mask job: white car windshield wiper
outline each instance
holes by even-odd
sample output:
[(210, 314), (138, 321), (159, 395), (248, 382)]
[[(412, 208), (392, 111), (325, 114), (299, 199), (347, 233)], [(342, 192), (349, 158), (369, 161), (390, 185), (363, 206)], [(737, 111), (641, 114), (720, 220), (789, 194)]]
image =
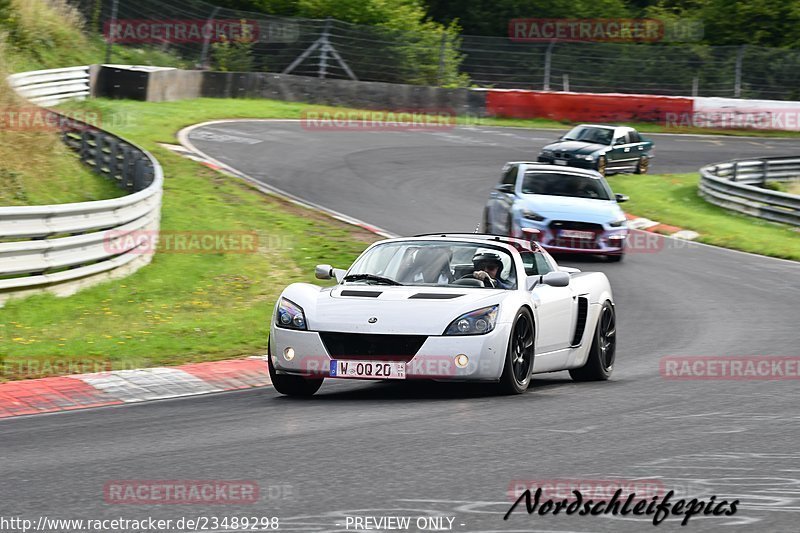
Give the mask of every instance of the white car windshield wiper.
[(363, 274), (352, 274), (344, 277), (344, 281), (362, 281), (360, 280), (372, 281), (389, 285), (404, 285), (397, 281), (390, 278), (385, 277), (372, 274), (365, 273)]

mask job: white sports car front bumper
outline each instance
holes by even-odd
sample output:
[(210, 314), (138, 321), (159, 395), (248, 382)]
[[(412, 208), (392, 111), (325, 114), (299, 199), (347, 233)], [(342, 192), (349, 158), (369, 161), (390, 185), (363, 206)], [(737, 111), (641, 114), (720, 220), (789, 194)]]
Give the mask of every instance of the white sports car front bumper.
[[(481, 335), (459, 336), (428, 336), (417, 352), (405, 364), (407, 379), (428, 379), (462, 381), (498, 380), (502, 374), (511, 327), (511, 323), (498, 323), (492, 332)], [(318, 332), (284, 329), (272, 325), (269, 344), (273, 364), (277, 372), (313, 376), (330, 376), (330, 361), (334, 359), (327, 350)], [(459, 367), (456, 363), (456, 355), (465, 354), (469, 359), (465, 367)], [(360, 361), (385, 360), (378, 357), (371, 360), (369, 356), (346, 356)], [(290, 347), (294, 353), (290, 360), (286, 354)]]

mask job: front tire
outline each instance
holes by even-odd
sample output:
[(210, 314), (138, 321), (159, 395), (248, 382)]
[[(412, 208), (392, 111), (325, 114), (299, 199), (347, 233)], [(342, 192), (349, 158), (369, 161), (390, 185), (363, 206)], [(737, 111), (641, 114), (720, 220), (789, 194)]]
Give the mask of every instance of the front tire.
[(621, 254), (617, 254), (609, 255), (607, 257), (608, 261), (613, 263), (622, 261), (624, 257), (624, 253), (619, 253)]
[(535, 335), (534, 322), (530, 311), (526, 308), (522, 308), (517, 314), (509, 339), (503, 372), (500, 379), (499, 388), (500, 393), (509, 395), (525, 393), (530, 383), (531, 373), (533, 367), (535, 347), (534, 343)]
[(289, 396), (310, 397), (320, 388), (325, 378), (307, 378), (300, 376), (283, 374), (279, 374), (273, 366), (271, 354), (268, 354), (268, 368), (272, 384), (277, 392)]
[(608, 380), (613, 370), (616, 345), (616, 327), (615, 310), (610, 301), (605, 301), (601, 308), (588, 358), (583, 367), (569, 370), (570, 375), (574, 381), (597, 381)]
[(607, 158), (604, 156), (599, 156), (597, 161), (596, 168), (597, 172), (604, 176), (606, 175), (607, 165)]
[(649, 169), (649, 158), (643, 155), (638, 161), (635, 171), (636, 174), (646, 174)]

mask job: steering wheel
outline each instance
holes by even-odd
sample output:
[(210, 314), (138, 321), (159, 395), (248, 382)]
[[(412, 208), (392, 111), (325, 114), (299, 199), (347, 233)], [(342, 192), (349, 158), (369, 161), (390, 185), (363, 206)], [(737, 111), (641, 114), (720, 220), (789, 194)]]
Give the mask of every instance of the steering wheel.
[[(487, 275), (487, 278), (483, 280), (484, 287), (489, 288), (496, 288), (496, 284), (494, 279)], [(476, 279), (473, 274), (467, 274), (458, 279), (468, 279), (466, 278)]]

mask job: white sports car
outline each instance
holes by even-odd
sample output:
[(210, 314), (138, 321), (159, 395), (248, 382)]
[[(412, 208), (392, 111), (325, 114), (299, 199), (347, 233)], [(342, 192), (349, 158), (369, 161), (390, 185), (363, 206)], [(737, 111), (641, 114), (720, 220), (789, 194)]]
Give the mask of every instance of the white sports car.
[(610, 286), (605, 274), (559, 267), (551, 256), (534, 242), (514, 238), (477, 234), (433, 234), (384, 240), (369, 246), (347, 271), (320, 264), (316, 269), (316, 278), (337, 280), (332, 288), (299, 282), (286, 287), (276, 304), (270, 330), (268, 364), (273, 385), (278, 392), (289, 395), (313, 395), (326, 378), (372, 379), (421, 379), (494, 382), (502, 393), (519, 394), (527, 390), (532, 374), (568, 370), (574, 380), (607, 380), (613, 370), (616, 342), (615, 310)]

